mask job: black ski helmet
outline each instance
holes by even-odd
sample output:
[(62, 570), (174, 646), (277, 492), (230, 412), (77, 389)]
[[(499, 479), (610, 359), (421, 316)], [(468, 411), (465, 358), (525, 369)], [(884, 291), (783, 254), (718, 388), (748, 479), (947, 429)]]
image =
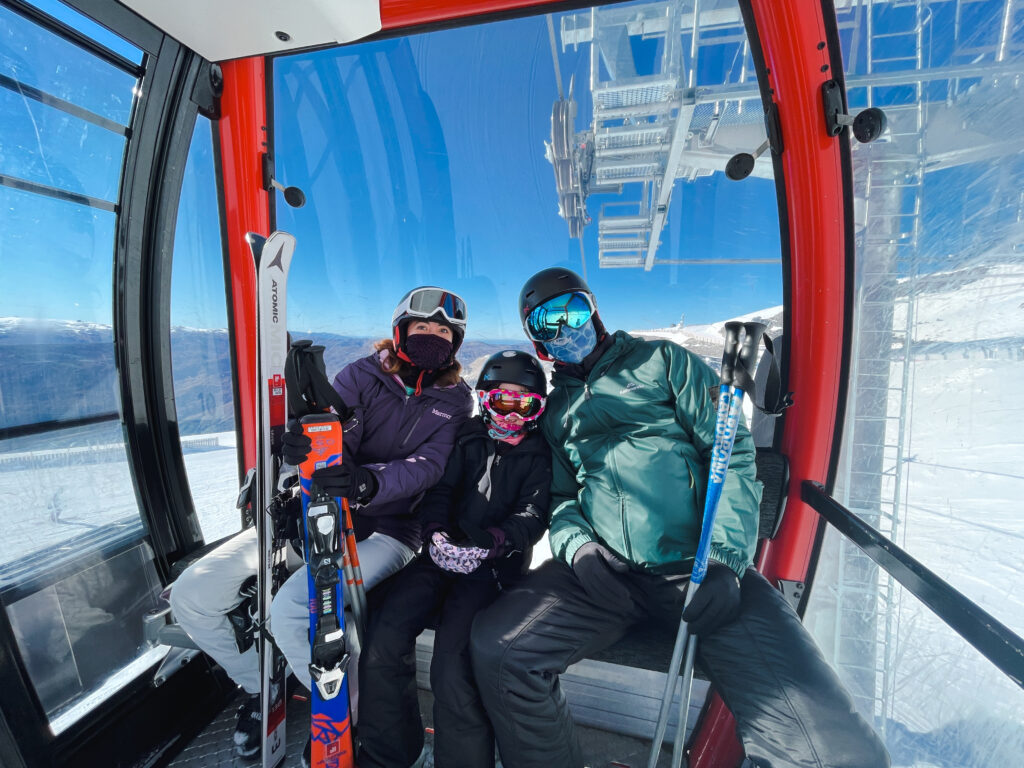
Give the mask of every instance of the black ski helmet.
[(509, 383), (521, 385), (531, 392), (547, 397), (547, 377), (539, 362), (531, 355), (525, 352), (514, 350), (505, 350), (490, 356), (484, 364), (476, 384), (476, 390), (487, 390), (496, 388), (500, 383)]
[[(520, 317), (525, 333), (527, 318), (534, 308), (554, 297), (571, 292), (579, 292), (587, 294), (594, 307), (593, 321), (599, 342), (605, 334), (605, 329), (598, 315), (596, 299), (583, 278), (573, 271), (562, 267), (550, 267), (536, 273), (526, 281), (520, 293), (519, 301)], [(530, 339), (539, 357), (543, 360), (551, 360), (542, 343)]]

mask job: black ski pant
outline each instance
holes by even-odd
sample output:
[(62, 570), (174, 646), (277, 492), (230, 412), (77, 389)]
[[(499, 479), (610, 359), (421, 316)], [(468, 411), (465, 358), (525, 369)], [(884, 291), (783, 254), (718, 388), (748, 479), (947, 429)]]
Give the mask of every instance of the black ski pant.
[(488, 567), (467, 575), (451, 574), (437, 567), (425, 553), (399, 573), (385, 601), (372, 618), (367, 640), (360, 659), (359, 766), (363, 768), (407, 768), (415, 762), (424, 744), (423, 726), (419, 708), (415, 675), (415, 639), (436, 618), (434, 648), (430, 674), (434, 702), (434, 763), (437, 768), (492, 768), (494, 763), (494, 734), (476, 687), (469, 656), (470, 629), (478, 611), (493, 601), (498, 593), (498, 582)]
[[(494, 726), (504, 768), (582, 768), (583, 763), (571, 715), (557, 677), (570, 665), (616, 642), (635, 624), (653, 617), (677, 627), (689, 577), (632, 573), (622, 576), (631, 596), (624, 604), (609, 597), (598, 602), (589, 597), (570, 567), (554, 559), (539, 567), (478, 616), (473, 628), (472, 655), (478, 686)], [(852, 700), (783, 596), (752, 568), (741, 581), (741, 612), (738, 618), (698, 642), (698, 662), (736, 719), (738, 733), (749, 759), (760, 768), (886, 768), (890, 761), (883, 745), (866, 721), (855, 712)]]

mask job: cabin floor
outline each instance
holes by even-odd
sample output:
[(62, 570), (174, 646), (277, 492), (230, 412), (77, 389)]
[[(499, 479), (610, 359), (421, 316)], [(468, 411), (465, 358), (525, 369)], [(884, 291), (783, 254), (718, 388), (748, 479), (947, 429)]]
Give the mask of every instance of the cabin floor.
[[(235, 714), (241, 699), (235, 699), (190, 743), (169, 764), (170, 768), (258, 768), (259, 762), (238, 757), (234, 754), (232, 737), (235, 725)], [(649, 751), (649, 741), (582, 726), (577, 726), (587, 768), (639, 768), (646, 765)], [(288, 753), (281, 768), (298, 768), (302, 765), (300, 757), (308, 734), (309, 713), (308, 702), (293, 695), (289, 701), (287, 716), (287, 739)], [(432, 694), (422, 689), (419, 693), (424, 726), (428, 729), (432, 726)], [(662, 749), (658, 764), (659, 768), (669, 766), (671, 759), (671, 747), (667, 746)], [(432, 738), (428, 730), (427, 739)]]

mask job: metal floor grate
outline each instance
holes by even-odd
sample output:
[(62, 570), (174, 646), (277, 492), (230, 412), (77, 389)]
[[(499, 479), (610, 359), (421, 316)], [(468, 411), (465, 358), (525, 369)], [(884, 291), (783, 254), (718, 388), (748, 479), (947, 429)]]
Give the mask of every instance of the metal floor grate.
[[(257, 768), (260, 764), (258, 760), (241, 758), (235, 755), (233, 740), (237, 709), (241, 702), (241, 696), (237, 696), (222, 711), (170, 764), (167, 768)], [(309, 734), (309, 707), (307, 701), (299, 700), (291, 696), (288, 703), (286, 739), (287, 745), (287, 755), (280, 768), (301, 768), (301, 753)]]

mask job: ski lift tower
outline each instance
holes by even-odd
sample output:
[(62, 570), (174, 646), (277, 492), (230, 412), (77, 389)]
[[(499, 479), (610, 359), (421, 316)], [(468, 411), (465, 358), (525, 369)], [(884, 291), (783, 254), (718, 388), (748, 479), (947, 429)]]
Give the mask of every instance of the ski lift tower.
[[(555, 103), (548, 157), (555, 167), (560, 213), (567, 220), (571, 237), (581, 237), (583, 227), (591, 221), (586, 209), (587, 197), (594, 193), (622, 194), (626, 185), (640, 185), (639, 200), (603, 204), (598, 217), (599, 267), (641, 267), (647, 270), (660, 263), (697, 263), (656, 258), (675, 182), (723, 172), (732, 154), (752, 151), (765, 141), (763, 109), (740, 11), (734, 0), (695, 0), (691, 2), (658, 2), (640, 6), (596, 8), (562, 17), (560, 34), (562, 50), (590, 44), (590, 84), (593, 112), (589, 128), (575, 132), (576, 105), (571, 91)], [(702, 84), (697, 77), (698, 65), (713, 47), (727, 47), (733, 64), (727, 83)], [(661, 54), (651, 73), (638, 74), (630, 39), (662, 38)], [(774, 177), (768, 153), (756, 160), (752, 175), (764, 178)], [(739, 264), (762, 260), (732, 260)]]

